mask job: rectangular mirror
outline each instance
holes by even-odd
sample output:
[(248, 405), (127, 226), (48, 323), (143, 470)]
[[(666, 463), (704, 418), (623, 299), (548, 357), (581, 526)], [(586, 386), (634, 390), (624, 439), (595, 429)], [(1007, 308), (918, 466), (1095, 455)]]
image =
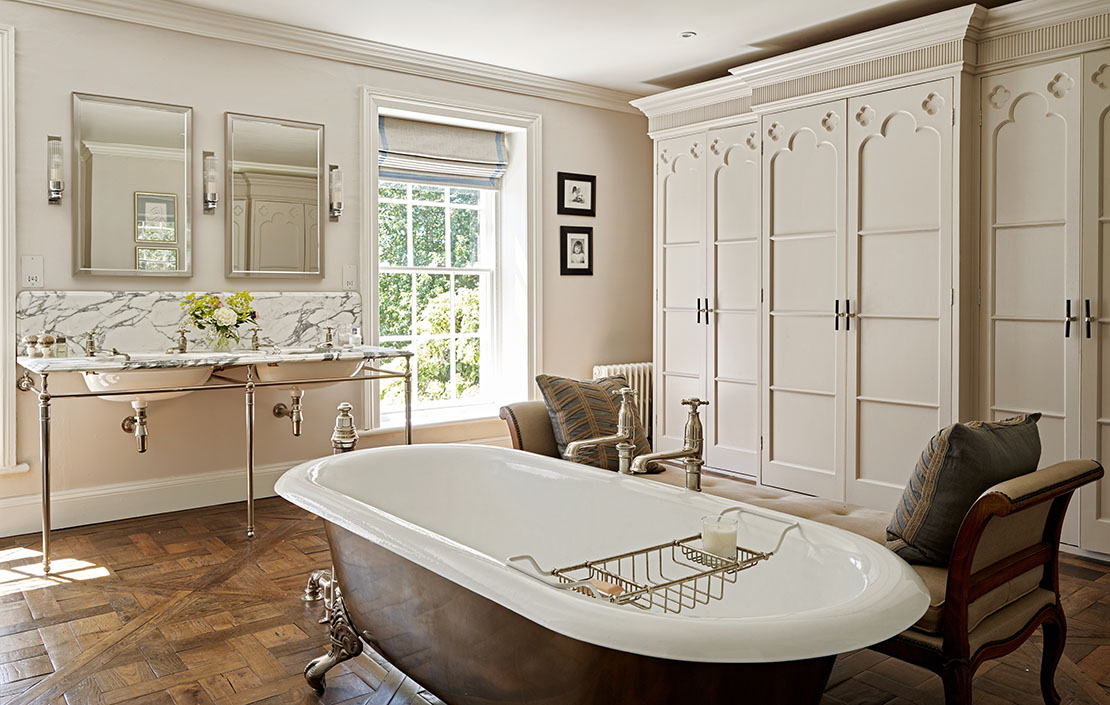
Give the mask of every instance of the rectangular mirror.
[(323, 125), (226, 113), (227, 200), (227, 259), (229, 276), (318, 276), (322, 274), (321, 232), (325, 207), (324, 200)]
[(73, 97), (74, 221), (74, 268), (76, 274), (166, 276), (191, 276), (191, 108), (187, 107), (76, 93)]

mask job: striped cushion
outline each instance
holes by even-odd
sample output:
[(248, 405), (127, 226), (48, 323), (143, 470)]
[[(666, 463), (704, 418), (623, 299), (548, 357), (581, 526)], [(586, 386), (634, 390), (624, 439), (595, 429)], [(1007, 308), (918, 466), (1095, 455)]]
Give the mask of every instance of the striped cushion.
[[(620, 375), (590, 380), (577, 380), (547, 375), (537, 375), (536, 380), (546, 403), (560, 456), (564, 454), (567, 443), (616, 434), (619, 408), (619, 389), (628, 386), (626, 379)], [(618, 455), (613, 444), (585, 449), (577, 458), (578, 462), (612, 470), (618, 470)], [(651, 452), (638, 416), (635, 420), (633, 439), (636, 455)]]
[(919, 460), (887, 529), (886, 546), (909, 562), (947, 566), (955, 539), (965, 515), (982, 493), (996, 484), (1034, 471), (1039, 464), (1041, 449), (1037, 423), (1041, 414), (1024, 414), (996, 422), (974, 422), (953, 425), (939, 431), (930, 441)]

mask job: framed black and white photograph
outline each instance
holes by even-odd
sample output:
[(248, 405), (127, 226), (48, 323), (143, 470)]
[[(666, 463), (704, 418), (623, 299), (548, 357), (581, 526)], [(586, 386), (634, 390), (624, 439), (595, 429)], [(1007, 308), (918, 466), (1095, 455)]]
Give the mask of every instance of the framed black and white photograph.
[(135, 241), (140, 242), (177, 242), (176, 195), (155, 193), (136, 192), (134, 196), (135, 200)]
[(563, 215), (596, 216), (596, 176), (592, 175), (558, 172), (558, 204), (557, 213)]
[(563, 226), (560, 229), (561, 275), (593, 275), (593, 227)]

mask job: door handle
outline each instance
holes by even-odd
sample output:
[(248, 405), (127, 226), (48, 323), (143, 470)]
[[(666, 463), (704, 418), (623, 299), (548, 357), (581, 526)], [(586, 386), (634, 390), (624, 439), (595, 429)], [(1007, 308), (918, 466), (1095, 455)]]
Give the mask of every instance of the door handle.
[(699, 296), (696, 300), (697, 311), (696, 316), (697, 323), (701, 324), (701, 316), (702, 310), (701, 299)]
[(1072, 314), (1072, 303), (1070, 299), (1066, 299), (1066, 313), (1064, 321), (1065, 323), (1065, 338), (1070, 338), (1071, 322), (1077, 319)]
[(850, 323), (851, 319), (856, 315), (851, 313), (850, 306), (850, 299), (845, 298), (845, 315), (846, 319), (845, 324), (845, 330), (850, 332)]
[(1085, 315), (1084, 319), (1085, 327), (1085, 334), (1087, 339), (1090, 339), (1092, 334), (1092, 324), (1094, 320), (1091, 315), (1091, 304), (1090, 299), (1085, 299)]
[(709, 305), (709, 300), (706, 296), (705, 303), (705, 323), (708, 327), (711, 322), (710, 314), (713, 313), (713, 309)]
[(839, 332), (839, 320), (842, 315), (840, 311), (840, 302), (837, 298), (834, 302), (834, 330)]

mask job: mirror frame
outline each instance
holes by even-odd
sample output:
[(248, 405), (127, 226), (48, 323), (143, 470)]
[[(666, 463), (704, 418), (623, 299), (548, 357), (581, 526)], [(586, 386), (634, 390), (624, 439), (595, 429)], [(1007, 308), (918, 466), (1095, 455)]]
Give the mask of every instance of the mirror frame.
[[(78, 276), (90, 275), (99, 276), (180, 277), (185, 278), (193, 276), (192, 257), (192, 234), (193, 128), (192, 124), (193, 108), (189, 106), (131, 99), (74, 91), (72, 95), (71, 157), (73, 189), (70, 196), (72, 216), (73, 275)], [(181, 249), (185, 264), (184, 268), (171, 271), (128, 269), (107, 269), (82, 266), (81, 257), (85, 242), (83, 232), (84, 218), (81, 211), (83, 184), (80, 158), (82, 141), (81, 134), (80, 103), (82, 99), (92, 102), (110, 103), (134, 106), (179, 113), (185, 117), (184, 147), (185, 159), (185, 174), (183, 202), (177, 210), (178, 217), (184, 216)]]
[[(325, 124), (282, 119), (229, 111), (225, 113), (225, 179), (224, 183), (225, 203), (225, 276), (229, 278), (324, 278), (324, 228), (328, 204), (326, 200), (327, 190), (324, 149), (325, 145)], [(280, 271), (276, 272), (243, 270), (234, 270), (233, 212), (234, 155), (233, 150), (232, 124), (235, 119), (267, 123), (283, 126), (316, 130), (318, 157), (317, 161), (318, 233), (318, 271), (310, 272)]]

